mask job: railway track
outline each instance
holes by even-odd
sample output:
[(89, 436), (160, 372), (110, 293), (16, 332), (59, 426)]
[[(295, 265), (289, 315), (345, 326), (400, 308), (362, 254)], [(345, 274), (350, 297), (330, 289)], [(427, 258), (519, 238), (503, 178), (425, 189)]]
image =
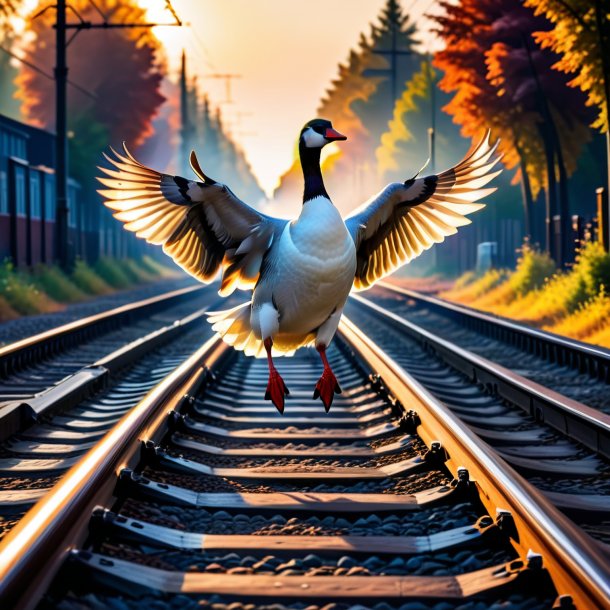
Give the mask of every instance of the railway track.
[(365, 298), (355, 296), (348, 305), (347, 312), (352, 319), (367, 330), (367, 334), (433, 395), (453, 412), (475, 433), (492, 446), (497, 453), (541, 491), (556, 506), (567, 514), (594, 537), (606, 545), (610, 542), (610, 465), (608, 461), (610, 422), (609, 416), (521, 376), (514, 372), (463, 349)]
[(0, 548), (0, 596), (2, 607), (29, 608), (252, 608), (391, 608), (463, 610), (490, 608), (603, 608), (610, 600), (608, 561), (602, 546), (566, 517), (376, 343), (377, 329), (361, 329), (347, 319), (329, 358), (344, 388), (328, 416), (309, 397), (320, 369), (315, 355), (307, 351), (281, 363), (282, 373), (292, 391), (283, 418), (262, 397), (266, 383), (266, 364), (237, 354), (212, 337), (123, 416), (103, 438), (32, 509), (6, 537)]
[(369, 293), (376, 303), (446, 340), (515, 371), (531, 380), (546, 386), (564, 395), (610, 415), (610, 350), (524, 325), (513, 321), (428, 295), (405, 289), (390, 282), (381, 282)]
[(92, 316), (2, 348), (0, 354), (4, 374), (0, 384), (0, 435), (4, 442), (0, 450), (0, 538), (18, 522), (28, 508), (42, 497), (128, 410), (212, 334), (202, 314), (217, 297), (213, 289), (186, 288)]

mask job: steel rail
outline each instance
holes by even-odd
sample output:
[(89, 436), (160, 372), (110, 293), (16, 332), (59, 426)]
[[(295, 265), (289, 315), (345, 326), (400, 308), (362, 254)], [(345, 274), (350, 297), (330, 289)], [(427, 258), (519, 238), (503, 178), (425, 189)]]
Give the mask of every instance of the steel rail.
[(545, 423), (566, 435), (582, 443), (590, 449), (606, 457), (610, 457), (610, 415), (604, 413), (543, 386), (483, 357), (468, 351), (445, 339), (358, 295), (351, 295), (354, 301), (379, 316), (383, 317), (386, 322), (438, 354), (442, 360), (474, 381), (490, 388), (501, 397), (525, 410), (540, 423)]
[[(71, 550), (85, 543), (87, 526), (94, 507), (111, 505), (118, 473), (125, 468), (134, 468), (139, 460), (142, 440), (158, 444), (168, 431), (167, 410), (179, 408), (186, 394), (194, 394), (194, 388), (206, 378), (201, 367), (218, 365), (229, 350), (218, 338), (212, 338), (155, 388), (114, 427), (24, 518), (7, 536), (0, 547), (0, 605), (18, 610), (34, 608)], [(464, 481), (466, 463), (471, 480), (477, 483), (481, 499), (492, 515), (498, 509), (511, 511), (517, 532), (514, 544), (525, 561), (537, 562), (537, 556), (527, 556), (530, 550), (541, 554), (560, 593), (570, 594), (581, 608), (605, 607), (610, 598), (610, 580), (607, 566), (596, 544), (557, 510), (498, 457), (443, 406), (407, 374), (347, 319), (340, 326), (341, 337), (356, 353), (358, 359), (381, 376), (386, 388), (398, 401), (395, 405), (407, 409), (417, 408), (422, 422), (416, 430), (429, 447), (440, 438), (447, 456), (447, 467)]]
[(167, 412), (177, 407), (186, 392), (202, 378), (202, 366), (211, 367), (228, 351), (228, 347), (214, 336), (151, 391), (104, 436), (61, 480), (54, 488), (33, 507), (6, 537), (0, 546), (0, 607), (17, 610), (34, 608), (71, 550), (84, 542), (91, 513), (96, 505), (110, 505), (118, 474), (123, 468), (134, 467), (138, 462), (141, 442), (150, 440), (158, 443), (167, 431)]
[(115, 308), (74, 321), (12, 343), (0, 348), (0, 379), (5, 378), (15, 371), (66, 349), (78, 343), (118, 327), (133, 320), (142, 315), (146, 315), (175, 304), (195, 293), (205, 288), (201, 285), (195, 285), (176, 290)]
[(426, 306), (430, 309), (457, 320), (466, 327), (498, 340), (526, 350), (548, 361), (573, 368), (610, 383), (610, 349), (597, 346), (538, 329), (492, 314), (479, 311), (463, 305), (449, 302), (439, 298), (403, 288), (391, 282), (382, 281), (377, 284), (384, 289), (407, 297)]
[(107, 386), (109, 379), (123, 368), (154, 349), (169, 342), (196, 325), (201, 319), (204, 308), (172, 323), (159, 328), (116, 349), (58, 382), (42, 392), (30, 397), (0, 402), (0, 443), (16, 433), (21, 433), (40, 419), (43, 415), (74, 406), (92, 394), (101, 387)]
[(601, 547), (545, 499), (543, 495), (527, 482), (440, 402), (376, 345), (354, 324), (344, 316), (340, 326), (341, 336), (363, 361), (381, 377), (386, 388), (405, 409), (416, 409), (421, 421), (416, 431), (428, 447), (440, 439), (448, 458), (446, 465), (454, 475), (464, 477), (464, 464), (467, 468), (470, 480), (476, 482), (481, 500), (491, 515), (499, 511), (509, 511), (515, 524), (517, 536), (511, 541), (525, 562), (532, 551), (541, 555), (545, 566), (550, 572), (559, 594), (571, 595), (577, 608), (601, 608), (610, 606), (610, 569)]

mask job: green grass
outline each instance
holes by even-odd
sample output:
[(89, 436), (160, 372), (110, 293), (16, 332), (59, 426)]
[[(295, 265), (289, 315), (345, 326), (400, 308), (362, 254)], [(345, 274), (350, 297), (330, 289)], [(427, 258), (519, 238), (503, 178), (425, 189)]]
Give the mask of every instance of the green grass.
[(119, 261), (106, 257), (102, 257), (94, 266), (94, 270), (100, 278), (106, 282), (109, 285), (117, 289), (126, 289), (133, 283), (133, 279), (125, 270)]
[(84, 260), (77, 260), (73, 271), (72, 270), (71, 278), (78, 288), (91, 295), (102, 295), (112, 292), (112, 288), (100, 277), (94, 271)]
[(40, 264), (35, 267), (32, 276), (34, 282), (37, 287), (56, 301), (64, 303), (69, 303), (81, 301), (87, 296), (61, 269), (54, 265), (49, 266)]
[(78, 260), (69, 276), (55, 265), (38, 265), (32, 270), (15, 269), (11, 262), (7, 260), (0, 264), (0, 322), (26, 315), (56, 311), (64, 304), (82, 301), (94, 295), (108, 294), (117, 290), (129, 289), (141, 284), (171, 277), (178, 277), (180, 273), (164, 266), (147, 256), (141, 260), (102, 258), (91, 266), (82, 260)]
[(13, 264), (6, 260), (0, 267), (0, 295), (6, 302), (12, 310), (22, 315), (30, 315), (43, 312), (52, 311), (57, 309), (57, 304), (48, 295), (37, 288), (30, 274), (14, 269)]

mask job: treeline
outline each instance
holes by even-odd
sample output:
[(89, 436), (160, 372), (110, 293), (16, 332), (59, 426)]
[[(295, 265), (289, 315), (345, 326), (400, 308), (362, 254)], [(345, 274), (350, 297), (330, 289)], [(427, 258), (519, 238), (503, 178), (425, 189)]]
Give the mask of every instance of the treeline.
[[(441, 16), (431, 16), (433, 28), (445, 47), (432, 57), (422, 53), (418, 40), (422, 36), (396, 0), (387, 1), (377, 21), (359, 40), (321, 100), (318, 113), (331, 118), (338, 129), (348, 134), (350, 140), (325, 162), (330, 190), (344, 212), (363, 201), (389, 180), (403, 180), (414, 174), (431, 155), (429, 170), (441, 170), (455, 163), (474, 139), (490, 128), (494, 139), (499, 138), (506, 170), (496, 181), (500, 188), (470, 228), (438, 249), (440, 255), (466, 240), (471, 251), (482, 239), (511, 240), (511, 252), (526, 236), (545, 247), (559, 263), (569, 260), (572, 214), (594, 216), (596, 187), (606, 184), (607, 159), (601, 132), (607, 132), (606, 106), (609, 51), (604, 55), (604, 43), (610, 40), (609, 22), (610, 1), (498, 0), (464, 0), (442, 3)], [(283, 177), (275, 196), (290, 201), (301, 194), (297, 160)], [(561, 229), (558, 240), (550, 230), (552, 217), (558, 217)]]
[[(113, 221), (109, 213), (102, 209), (95, 191), (96, 166), (103, 160), (101, 154), (108, 146), (119, 147), (123, 140), (140, 161), (174, 172), (186, 160), (177, 158), (181, 140), (180, 89), (175, 80), (169, 78), (168, 64), (164, 49), (150, 28), (92, 29), (81, 33), (69, 43), (68, 56), (69, 66), (68, 115), (70, 175), (80, 183), (88, 224), (95, 226)], [(15, 16), (24, 10), (20, 0), (0, 4), (0, 72), (0, 110), (11, 117), (48, 130), (54, 130), (54, 83), (52, 77), (55, 58), (55, 10), (45, 2), (40, 2), (26, 18), (25, 32), (15, 31)], [(196, 80), (188, 82), (189, 103), (191, 107), (188, 138), (190, 145), (199, 151), (207, 171), (230, 183), (243, 185), (245, 195), (256, 201), (264, 196), (242, 152), (230, 136), (217, 109), (213, 109), (198, 89)], [(134, 0), (71, 0), (71, 19), (101, 22), (100, 10), (111, 23), (146, 23), (145, 10)], [(21, 57), (24, 61), (11, 60), (9, 53)]]

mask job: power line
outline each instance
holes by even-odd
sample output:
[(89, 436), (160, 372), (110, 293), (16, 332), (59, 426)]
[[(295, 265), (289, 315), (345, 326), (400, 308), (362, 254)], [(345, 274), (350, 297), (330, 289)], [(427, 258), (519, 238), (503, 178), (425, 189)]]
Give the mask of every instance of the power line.
[[(54, 71), (56, 87), (56, 170), (55, 174), (56, 200), (56, 257), (63, 268), (67, 268), (71, 261), (69, 249), (68, 224), (68, 161), (67, 138), (67, 97), (68, 69), (66, 53), (67, 45), (81, 30), (104, 29), (148, 28), (159, 26), (183, 26), (182, 21), (178, 17), (170, 2), (166, 0), (166, 5), (175, 21), (171, 23), (111, 23), (99, 8), (94, 0), (89, 0), (97, 13), (101, 15), (102, 20), (99, 24), (84, 20), (79, 14), (74, 11), (79, 21), (75, 23), (68, 23), (67, 18), (67, 11), (70, 7), (65, 0), (56, 0), (55, 4), (44, 9), (40, 14), (50, 8), (56, 9), (56, 21), (54, 27), (56, 31), (56, 63)], [(67, 44), (66, 35), (67, 30), (75, 30), (75, 33)]]
[[(0, 49), (10, 56), (32, 69), (46, 78), (53, 81), (55, 80), (53, 75), (47, 72), (32, 62), (24, 58), (20, 57), (10, 50), (1, 45), (0, 44)], [(92, 99), (98, 99), (98, 96), (94, 93), (68, 79), (68, 84)]]
[(225, 103), (229, 104), (234, 103), (231, 94), (231, 79), (241, 78), (243, 76), (241, 74), (221, 73), (214, 73), (210, 74), (204, 75), (204, 79), (205, 78), (221, 79), (225, 81), (225, 92), (226, 96), (225, 100), (220, 103)]

